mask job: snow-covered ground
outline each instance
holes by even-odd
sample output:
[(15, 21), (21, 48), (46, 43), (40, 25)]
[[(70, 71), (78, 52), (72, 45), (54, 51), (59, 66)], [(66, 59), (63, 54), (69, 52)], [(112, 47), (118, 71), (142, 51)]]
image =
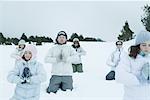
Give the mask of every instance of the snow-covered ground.
[[(73, 74), (74, 86), (74, 90), (72, 91), (63, 92), (58, 90), (57, 94), (47, 94), (45, 91), (49, 83), (49, 80), (51, 76), (51, 64), (45, 64), (44, 62), (44, 58), (47, 53), (48, 49), (54, 44), (45, 44), (42, 46), (37, 46), (38, 51), (38, 55), (37, 59), (42, 63), (43, 63), (45, 69), (47, 73), (47, 81), (42, 84), (41, 89), (41, 95), (40, 100), (90, 100), (122, 100), (123, 96), (123, 85), (115, 82), (116, 81), (107, 81), (105, 80), (105, 76), (110, 70), (110, 68), (106, 65), (106, 61), (111, 52), (115, 49), (115, 43), (111, 42), (81, 42), (81, 46), (86, 50), (87, 54), (87, 55), (82, 57), (84, 70), (84, 73), (79, 74), (77, 73)], [(14, 50), (15, 46), (0, 46), (0, 99), (3, 100), (8, 100), (12, 96), (14, 92), (15, 84), (12, 84), (8, 82), (6, 78), (8, 73), (12, 68), (13, 70), (15, 60), (10, 57), (10, 55)], [(134, 42), (132, 41), (124, 44), (124, 48), (127, 52), (129, 46)]]

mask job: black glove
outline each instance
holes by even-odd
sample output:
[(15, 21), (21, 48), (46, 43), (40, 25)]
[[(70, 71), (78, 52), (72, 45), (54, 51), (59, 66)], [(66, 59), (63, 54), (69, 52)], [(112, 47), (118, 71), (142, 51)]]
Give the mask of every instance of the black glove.
[(29, 78), (32, 76), (29, 68), (27, 67), (25, 67), (22, 74), (22, 79), (23, 77), (24, 82), (22, 82), (22, 84), (27, 83)]
[(62, 51), (60, 55), (59, 54), (59, 59), (62, 60), (63, 58), (63, 56)]
[(115, 71), (110, 71), (106, 76), (106, 80), (115, 80)]

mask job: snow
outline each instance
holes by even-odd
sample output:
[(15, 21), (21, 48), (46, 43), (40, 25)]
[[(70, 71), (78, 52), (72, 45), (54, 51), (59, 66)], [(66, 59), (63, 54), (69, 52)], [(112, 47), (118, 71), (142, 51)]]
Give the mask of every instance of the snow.
[[(80, 100), (122, 100), (123, 98), (123, 85), (118, 83), (114, 81), (107, 81), (105, 80), (105, 76), (110, 70), (110, 68), (106, 65), (106, 61), (111, 52), (115, 49), (115, 43), (111, 42), (81, 42), (81, 46), (86, 50), (87, 54), (87, 55), (82, 57), (84, 72), (85, 73), (74, 73), (73, 76), (73, 81), (74, 89), (75, 90), (71, 91), (64, 92), (60, 90), (55, 94), (47, 94), (46, 91), (45, 91), (49, 83), (49, 80), (51, 76), (51, 64), (45, 64), (44, 61), (45, 55), (47, 54), (48, 50), (53, 44), (43, 44), (43, 46), (37, 46), (38, 52), (38, 54), (37, 59), (43, 64), (45, 69), (47, 73), (47, 81), (41, 84), (41, 95), (40, 100)], [(14, 50), (15, 46), (2, 46), (1, 44), (0, 49), (0, 76), (0, 96), (1, 100), (9, 100), (9, 98), (13, 95), (15, 88), (15, 84), (12, 84), (8, 82), (6, 78), (9, 71), (13, 69), (15, 61), (15, 60), (10, 57), (10, 55)], [(124, 44), (124, 48), (127, 52), (129, 46), (134, 43), (131, 41)], [(72, 43), (67, 43), (70, 44)]]

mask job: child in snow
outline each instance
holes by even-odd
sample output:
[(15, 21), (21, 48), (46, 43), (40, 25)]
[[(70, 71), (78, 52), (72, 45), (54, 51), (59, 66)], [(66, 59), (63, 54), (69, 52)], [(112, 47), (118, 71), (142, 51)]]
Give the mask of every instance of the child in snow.
[(150, 100), (150, 32), (144, 31), (142, 31), (138, 34), (137, 34), (135, 42), (135, 45), (131, 46), (130, 49), (129, 55), (124, 56), (120, 62), (117, 68), (116, 69), (116, 81), (120, 82), (120, 83), (124, 84), (124, 100)]
[(118, 64), (121, 59), (121, 57), (124, 53), (125, 55), (125, 53), (122, 46), (123, 46), (123, 42), (121, 41), (117, 41), (116, 44), (116, 50), (112, 52), (110, 56), (107, 61), (107, 65), (111, 67), (111, 71), (106, 75), (106, 80), (115, 80), (115, 70)]
[(76, 51), (78, 53), (79, 59), (76, 63), (75, 61), (72, 65), (74, 74), (76, 72), (82, 73), (83, 72), (83, 68), (81, 58), (82, 55), (86, 55), (86, 53), (82, 47), (80, 46), (79, 39), (78, 38), (74, 38), (73, 41), (73, 45), (72, 46)]
[(17, 61), (21, 60), (21, 57), (24, 49), (26, 45), (25, 46), (25, 41), (24, 40), (20, 40), (18, 43), (18, 47), (16, 49), (11, 55), (12, 58), (16, 59), (16, 64), (17, 62)]
[(45, 62), (48, 63), (52, 63), (52, 77), (51, 77), (49, 85), (47, 89), (47, 93), (51, 93), (49, 92), (55, 93), (60, 89), (64, 91), (68, 90), (72, 90), (73, 88), (73, 83), (72, 74), (73, 72), (72, 67), (72, 63), (77, 60), (78, 60), (77, 54), (74, 49), (70, 46), (69, 46), (65, 43), (67, 43), (67, 35), (64, 31), (60, 31), (57, 36), (56, 41), (56, 45), (50, 49), (48, 53), (45, 58)]
[(37, 51), (35, 46), (31, 45), (29, 45), (25, 47), (22, 57), (22, 60), (18, 61), (15, 65), (15, 68), (9, 73), (7, 78), (9, 82), (16, 84), (17, 84), (16, 87), (14, 95), (10, 100), (39, 100), (40, 94), (40, 83), (45, 81), (46, 79), (45, 70), (43, 68), (42, 64), (36, 61), (38, 60), (34, 59), (36, 58)]

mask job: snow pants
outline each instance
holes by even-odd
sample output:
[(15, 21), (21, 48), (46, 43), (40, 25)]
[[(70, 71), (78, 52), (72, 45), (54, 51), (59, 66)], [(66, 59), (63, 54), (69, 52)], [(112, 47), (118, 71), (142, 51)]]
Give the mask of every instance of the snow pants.
[(110, 71), (106, 76), (106, 80), (115, 80), (115, 71)]
[(62, 89), (60, 90), (66, 91), (67, 89), (72, 90), (73, 88), (73, 81), (72, 76), (64, 76), (52, 75), (51, 79), (50, 80), (49, 87), (48, 85), (47, 92), (51, 93), (50, 92), (56, 93), (58, 91), (56, 90)]
[(82, 63), (78, 64), (72, 64), (74, 74), (76, 72), (82, 73), (83, 72), (83, 68)]

